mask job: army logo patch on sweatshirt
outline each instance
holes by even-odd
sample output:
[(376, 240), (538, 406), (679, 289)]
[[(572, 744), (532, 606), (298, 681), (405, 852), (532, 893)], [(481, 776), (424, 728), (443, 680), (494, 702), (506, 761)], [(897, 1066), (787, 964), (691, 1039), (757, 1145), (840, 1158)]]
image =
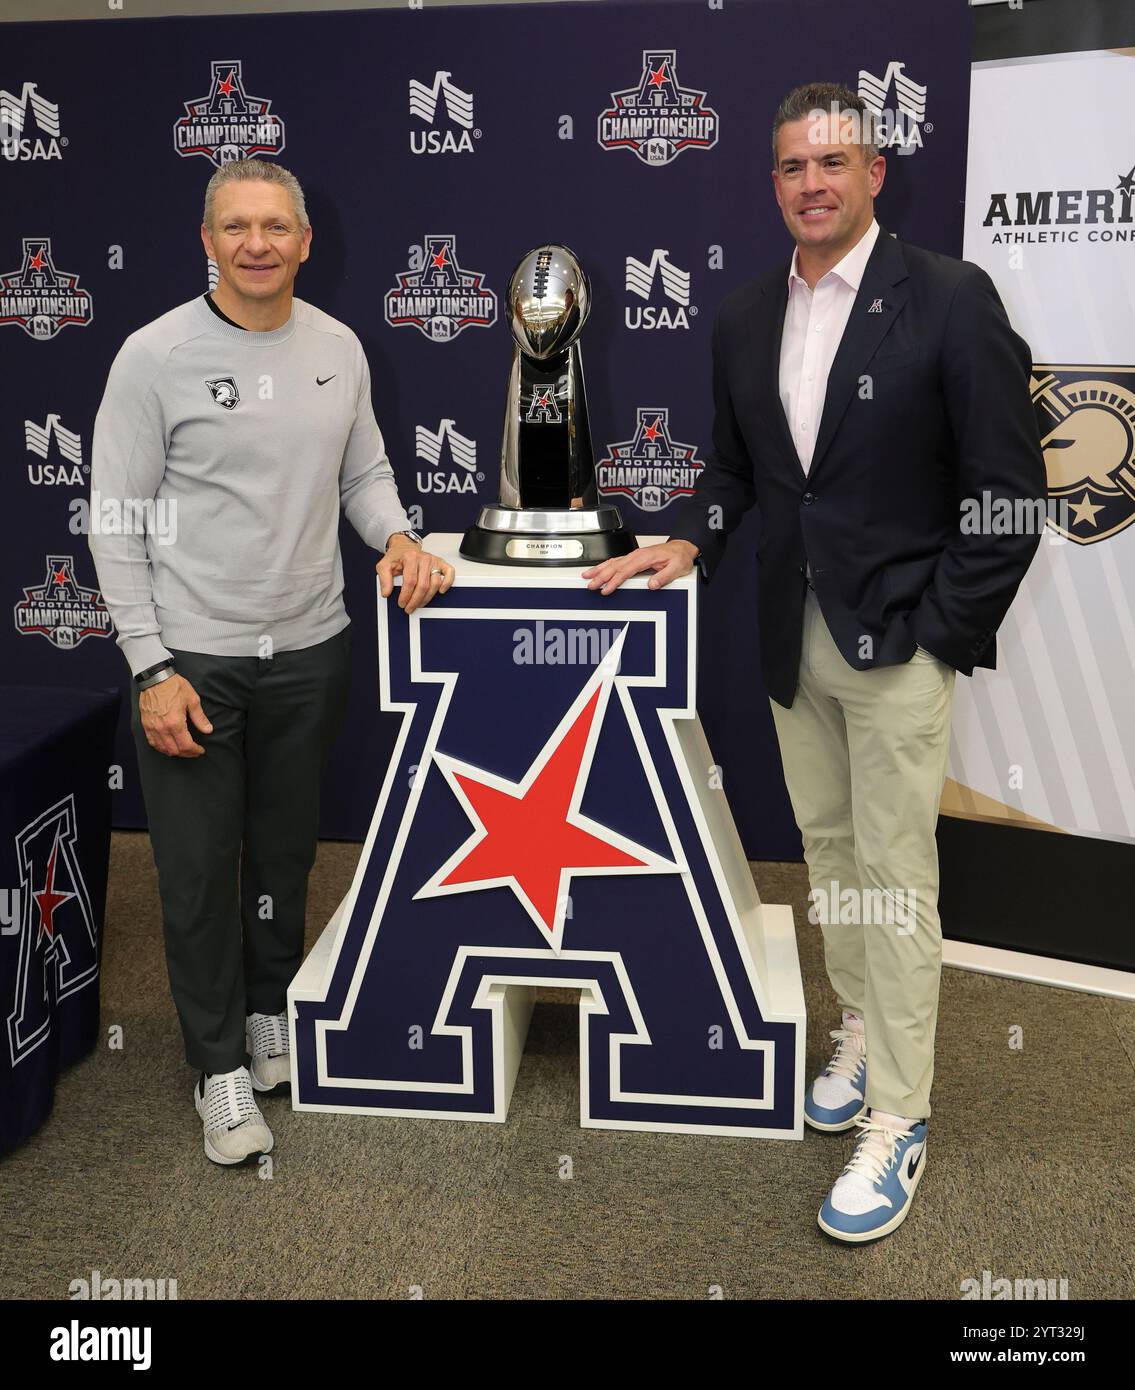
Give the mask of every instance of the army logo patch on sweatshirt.
[(239, 404), (240, 400), (239, 390), (234, 378), (230, 376), (207, 379), (205, 383), (216, 403), (227, 410), (232, 410)]

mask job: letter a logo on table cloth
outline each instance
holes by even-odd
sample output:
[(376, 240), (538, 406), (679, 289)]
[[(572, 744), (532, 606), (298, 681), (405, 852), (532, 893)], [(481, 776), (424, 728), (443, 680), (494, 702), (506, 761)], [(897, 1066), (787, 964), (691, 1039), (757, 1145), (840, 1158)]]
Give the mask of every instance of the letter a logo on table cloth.
[(96, 930), (88, 892), (76, 850), (78, 835), (74, 794), (69, 794), (26, 824), (15, 838), (16, 862), (19, 874), (18, 902), (20, 910), (16, 965), (12, 974), (15, 984), (7, 1015), (8, 1049), (13, 1068), (48, 1038), (54, 1005), (96, 982), (99, 971)]
[(462, 578), (441, 601), (408, 617), (395, 604), (378, 605), (381, 708), (401, 714), (402, 725), (353, 885), (288, 992), (294, 1030), (293, 1093), (296, 1108), (486, 1120), (505, 1119), (537, 984), (580, 989), (580, 1122), (589, 1126), (780, 1136), (798, 1135), (804, 1015), (789, 912), (760, 905), (694, 713), (694, 589), (692, 584), (656, 592), (629, 587), (609, 601), (560, 571), (525, 582), (513, 571), (481, 580)]

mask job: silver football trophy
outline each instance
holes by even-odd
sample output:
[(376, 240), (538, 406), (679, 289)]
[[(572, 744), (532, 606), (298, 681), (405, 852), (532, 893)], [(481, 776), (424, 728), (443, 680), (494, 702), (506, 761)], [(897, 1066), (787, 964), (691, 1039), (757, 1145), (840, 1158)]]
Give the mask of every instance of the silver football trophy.
[(616, 506), (599, 502), (578, 339), (590, 310), (590, 285), (575, 255), (566, 247), (546, 244), (529, 252), (513, 272), (507, 291), (508, 320), (515, 341), (507, 397), (502, 452), (499, 505), (482, 507), (477, 523), (465, 533), (459, 552), (468, 558), (489, 563), (544, 566), (590, 564), (636, 549), (637, 540), (623, 525)]

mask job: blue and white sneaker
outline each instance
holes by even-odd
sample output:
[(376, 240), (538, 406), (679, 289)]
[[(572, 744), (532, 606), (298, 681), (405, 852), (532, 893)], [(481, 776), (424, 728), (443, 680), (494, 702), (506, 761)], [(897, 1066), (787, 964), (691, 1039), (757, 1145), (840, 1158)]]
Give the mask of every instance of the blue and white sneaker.
[(809, 1086), (804, 1099), (804, 1120), (810, 1127), (823, 1132), (848, 1131), (866, 1111), (866, 1048), (864, 1032), (845, 1029), (832, 1030), (830, 1036), (837, 1045), (834, 1054), (822, 1073)]
[(893, 1232), (905, 1219), (926, 1166), (927, 1123), (922, 1120), (909, 1129), (895, 1129), (867, 1117), (858, 1121), (861, 1132), (853, 1157), (842, 1171), (819, 1212), (818, 1225), (830, 1236), (843, 1242), (860, 1243), (874, 1240)]

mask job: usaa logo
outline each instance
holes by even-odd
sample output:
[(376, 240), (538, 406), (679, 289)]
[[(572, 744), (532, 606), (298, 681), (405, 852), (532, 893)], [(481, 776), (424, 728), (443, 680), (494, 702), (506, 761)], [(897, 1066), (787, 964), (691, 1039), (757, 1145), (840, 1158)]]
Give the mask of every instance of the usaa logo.
[(649, 262), (645, 263), (632, 256), (626, 257), (625, 278), (626, 291), (644, 301), (649, 301), (656, 286), (660, 286), (664, 300), (669, 300), (670, 304), (629, 304), (625, 306), (624, 316), (626, 327), (632, 330), (689, 329), (689, 317), (698, 315), (698, 307), (690, 303), (690, 273), (682, 270), (670, 262), (667, 249), (655, 249)]
[[(923, 147), (922, 132), (933, 132), (933, 124), (926, 121), (927, 86), (919, 84), (904, 72), (905, 63), (890, 60), (881, 78), (864, 69), (859, 70), (858, 94), (874, 117), (874, 133), (881, 149), (894, 149), (898, 155), (908, 155)], [(888, 105), (888, 97), (893, 83), (894, 105)], [(852, 113), (844, 112), (841, 116), (841, 125)]]
[[(481, 130), (474, 126), (473, 95), (457, 87), (451, 80), (451, 72), (438, 69), (431, 86), (413, 79), (409, 80), (409, 107), (411, 116), (430, 128), (411, 127), (409, 138), (410, 151), (416, 155), (429, 155), (474, 152), (473, 140), (481, 139)], [(444, 109), (449, 126), (436, 126), (440, 106)]]
[(77, 274), (56, 269), (53, 263), (50, 238), (23, 238), (23, 259), (19, 270), (0, 275), (0, 326), (20, 326), (34, 340), (52, 339), (66, 326), (88, 326), (94, 317), (91, 293), (79, 286)]
[(59, 106), (38, 93), (36, 82), (25, 82), (19, 97), (6, 90), (0, 90), (0, 152), (9, 162), (62, 159), (62, 149), (68, 145), (68, 138), (60, 133)]
[(1135, 366), (1067, 366), (1035, 365), (1030, 390), (1039, 425), (1047, 473), (1049, 498), (1059, 504), (1048, 508), (1048, 525), (1067, 539), (1086, 546), (1114, 536), (1135, 522)]
[(642, 74), (636, 87), (610, 93), (612, 105), (601, 113), (598, 119), (598, 143), (606, 150), (630, 149), (647, 165), (660, 167), (668, 164), (688, 149), (710, 149), (718, 142), (719, 120), (717, 112), (704, 104), (706, 92), (679, 86), (676, 70), (676, 50), (645, 50), (643, 54)]
[[(441, 420), (436, 432), (420, 425), (415, 428), (415, 457), (427, 467), (416, 471), (416, 483), (419, 493), (477, 493), (477, 484), (484, 481), (484, 474), (476, 469), (476, 441), (460, 434), (455, 428), (455, 421), (447, 418)], [(448, 470), (443, 460), (445, 447), (447, 442), (452, 463)]]
[(705, 463), (698, 458), (696, 445), (678, 442), (672, 439), (668, 423), (668, 407), (638, 407), (635, 432), (631, 439), (608, 445), (608, 454), (597, 462), (596, 476), (599, 489), (605, 496), (626, 496), (644, 511), (659, 512), (675, 499), (692, 495)]
[[(89, 465), (83, 464), (81, 439), (78, 433), (64, 428), (59, 413), (49, 413), (42, 427), (29, 418), (24, 421), (26, 451), (44, 461), (37, 463), (27, 462), (28, 481), (34, 485), (65, 485), (73, 487), (85, 487), (85, 474), (89, 473)], [(53, 438), (55, 443), (55, 459), (51, 446)]]
[(175, 149), (181, 157), (204, 156), (217, 167), (234, 160), (279, 155), (286, 145), (283, 120), (271, 112), (271, 99), (251, 96), (243, 88), (241, 60), (214, 60), (211, 64), (211, 83), (207, 96), (182, 103), (186, 113), (175, 122), (173, 130)]

